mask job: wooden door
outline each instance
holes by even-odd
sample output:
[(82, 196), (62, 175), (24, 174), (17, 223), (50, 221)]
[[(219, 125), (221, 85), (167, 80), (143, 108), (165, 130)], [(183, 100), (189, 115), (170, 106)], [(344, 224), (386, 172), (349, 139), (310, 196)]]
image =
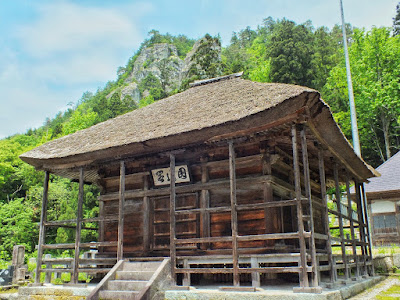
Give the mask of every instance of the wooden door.
[[(169, 196), (164, 196), (162, 197), (155, 197), (151, 199), (153, 214), (152, 212), (151, 233), (151, 245), (153, 250), (165, 250), (169, 249), (170, 241), (170, 200)], [(176, 237), (179, 239), (199, 237), (199, 214), (193, 214), (176, 215)], [(198, 208), (198, 193), (190, 193), (186, 194), (176, 194), (176, 211), (181, 210)], [(193, 249), (193, 244), (189, 248)]]

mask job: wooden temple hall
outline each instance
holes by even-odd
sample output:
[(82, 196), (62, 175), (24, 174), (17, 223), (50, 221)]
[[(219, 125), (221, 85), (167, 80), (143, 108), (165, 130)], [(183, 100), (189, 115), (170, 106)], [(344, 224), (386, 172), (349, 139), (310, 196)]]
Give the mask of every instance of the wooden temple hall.
[[(42, 145), (22, 155), (21, 159), (46, 172), (38, 249), (37, 283), (40, 274), (61, 271), (51, 266), (61, 262), (42, 258), (48, 249), (75, 249), (75, 254), (63, 270), (72, 274), (72, 282), (77, 282), (79, 272), (107, 274), (119, 261), (153, 261), (169, 258), (172, 282), (177, 285), (192, 286), (214, 283), (231, 287), (266, 286), (275, 282), (293, 282), (294, 290), (300, 292), (316, 292), (332, 283), (355, 280), (373, 275), (370, 239), (364, 185), (368, 178), (376, 176), (377, 172), (357, 156), (335, 122), (328, 106), (317, 91), (300, 86), (272, 83), (259, 83), (241, 79), (238, 74), (196, 82), (188, 90), (115, 118)], [(49, 173), (77, 180), (80, 188), (76, 220), (48, 220), (46, 216)], [(97, 184), (102, 191), (98, 199), (99, 214), (96, 218), (82, 219), (82, 207), (85, 184)], [(69, 244), (46, 244), (46, 228), (55, 226), (76, 227), (76, 242)], [(98, 241), (81, 242), (81, 232), (87, 229), (86, 223), (98, 223)], [(98, 250), (94, 259), (83, 258), (79, 255), (93, 246)], [(350, 188), (354, 184), (356, 193), (350, 196)]]

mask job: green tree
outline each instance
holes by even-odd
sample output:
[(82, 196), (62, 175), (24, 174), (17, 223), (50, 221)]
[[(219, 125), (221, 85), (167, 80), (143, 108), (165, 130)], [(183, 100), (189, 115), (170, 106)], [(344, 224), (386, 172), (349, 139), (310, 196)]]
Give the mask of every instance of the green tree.
[[(400, 114), (400, 38), (396, 37), (390, 37), (390, 28), (374, 28), (370, 31), (355, 30), (352, 44), (349, 49), (350, 62), (352, 69), (352, 74), (354, 90), (363, 156), (374, 165), (378, 165), (382, 162), (391, 157), (392, 149), (399, 149), (398, 137), (400, 133), (398, 127), (397, 119)], [(327, 100), (335, 113), (348, 112), (347, 87), (344, 60), (332, 70), (324, 88)], [(346, 136), (351, 137), (350, 132), (345, 132)]]
[(396, 7), (396, 14), (394, 18), (393, 19), (393, 35), (395, 36), (400, 35), (400, 2), (399, 2)]
[(284, 19), (276, 24), (267, 45), (268, 56), (271, 58), (271, 66), (270, 77), (273, 82), (277, 82), (297, 84), (307, 86), (311, 86), (314, 78), (313, 75), (312, 65), (313, 47), (312, 48), (313, 37), (312, 32), (304, 25), (296, 25), (294, 22)]
[(22, 198), (17, 198), (7, 203), (0, 203), (0, 247), (0, 259), (10, 260), (13, 250), (13, 246), (17, 244), (25, 246), (28, 253), (34, 251), (38, 236), (38, 228), (36, 224), (34, 209), (30, 203)]

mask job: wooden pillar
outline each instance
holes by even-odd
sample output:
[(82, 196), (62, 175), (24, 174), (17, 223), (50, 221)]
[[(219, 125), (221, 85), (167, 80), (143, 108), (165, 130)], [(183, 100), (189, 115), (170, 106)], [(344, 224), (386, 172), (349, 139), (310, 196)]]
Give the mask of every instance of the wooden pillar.
[(125, 162), (121, 160), (120, 165), (120, 176), (119, 197), (119, 208), (118, 235), (117, 256), (117, 261), (123, 259), (123, 251), (124, 229), (124, 222), (125, 190)]
[(301, 181), (300, 174), (299, 157), (297, 145), (297, 130), (296, 125), (292, 125), (292, 139), (293, 161), (294, 177), (295, 185), (295, 189), (297, 204), (298, 233), (299, 233), (300, 259), (301, 272), (299, 273), (300, 287), (309, 287), (309, 284), (307, 270), (307, 261), (306, 246), (304, 234), (304, 229), (303, 216), (301, 194)]
[(47, 210), (48, 198), (49, 176), (49, 172), (45, 171), (44, 185), (43, 192), (42, 208), (41, 213), (41, 217), (39, 227), (39, 232), (38, 251), (37, 262), (35, 278), (35, 283), (38, 284), (40, 283), (40, 273), (42, 265), (43, 247), (45, 243), (45, 239), (46, 229), (45, 224), (47, 220)]
[(229, 163), (230, 185), (230, 189), (231, 211), (231, 218), (232, 240), (232, 245), (233, 267), (233, 285), (236, 287), (240, 286), (239, 268), (238, 257), (238, 244), (237, 240), (238, 232), (238, 225), (236, 205), (236, 182), (235, 159), (235, 152), (234, 148), (233, 141), (229, 141)]
[(365, 243), (366, 239), (365, 228), (364, 216), (363, 212), (361, 195), (360, 184), (357, 182), (355, 182), (355, 187), (357, 206), (358, 219), (359, 227), (359, 231), (361, 243), (361, 252), (363, 263), (363, 275), (367, 275), (368, 274), (367, 265), (367, 261), (366, 256), (367, 258), (367, 253)]
[[(104, 209), (104, 201), (99, 198), (99, 213), (98, 238), (99, 242), (104, 242), (104, 216), (105, 218)], [(99, 252), (101, 252), (100, 250)]]
[[(279, 215), (282, 213), (280, 208), (269, 207), (264, 209), (265, 223), (266, 230), (265, 231), (266, 234), (279, 233), (280, 229)], [(268, 149), (263, 149), (262, 168), (263, 175), (271, 175), (272, 173), (271, 155)], [(271, 182), (267, 181), (263, 184), (263, 197), (264, 203), (269, 203), (274, 201), (273, 192), (273, 188)], [(266, 246), (270, 247), (274, 247), (276, 240), (267, 240), (265, 242)], [(276, 274), (272, 273), (267, 273), (266, 276), (274, 278), (276, 278)]]
[(306, 196), (308, 199), (309, 210), (310, 220), (310, 224), (309, 228), (311, 236), (310, 237), (310, 248), (313, 274), (312, 279), (312, 284), (315, 288), (319, 285), (318, 280), (318, 268), (319, 268), (316, 255), (315, 236), (314, 219), (313, 215), (312, 196), (311, 191), (309, 163), (308, 156), (307, 141), (306, 137), (305, 128), (303, 127), (300, 133), (303, 159), (304, 183)]
[(356, 264), (356, 277), (360, 277), (360, 271), (357, 253), (356, 240), (353, 217), (352, 200), (350, 190), (350, 180), (348, 170), (346, 170), (346, 191), (348, 202), (348, 213), (350, 225), (351, 239), (352, 248), (353, 256), (354, 263)]
[(330, 265), (330, 282), (333, 283), (336, 281), (337, 276), (335, 263), (333, 258), (331, 242), (331, 235), (329, 221), (328, 207), (327, 203), (326, 182), (326, 176), (325, 172), (324, 159), (323, 150), (320, 146), (318, 150), (319, 170), (320, 177), (321, 197), (323, 202), (324, 208), (324, 215), (325, 233), (327, 236), (326, 247), (328, 256), (328, 260)]
[[(200, 214), (200, 237), (210, 237), (210, 216), (209, 212), (205, 211), (210, 207), (210, 201), (209, 190), (203, 190), (201, 191), (200, 200), (200, 207), (202, 210)], [(208, 171), (207, 164), (206, 165), (207, 159), (205, 158), (201, 158), (201, 183), (205, 183), (209, 181), (209, 175)], [(209, 248), (209, 244), (207, 243), (203, 243), (199, 246), (204, 250)]]
[(73, 271), (72, 275), (71, 282), (75, 284), (78, 283), (79, 265), (80, 240), (81, 240), (82, 218), (83, 205), (84, 189), (84, 171), (82, 167), (79, 170), (79, 186), (78, 205), (77, 209), (76, 228), (75, 246), (73, 266)]
[(347, 262), (347, 258), (345, 250), (345, 243), (343, 225), (342, 209), (341, 202), (341, 192), (339, 183), (338, 166), (337, 162), (335, 160), (334, 165), (334, 170), (335, 192), (336, 200), (338, 215), (339, 222), (340, 238), (341, 245), (342, 259), (344, 265), (345, 277), (346, 280), (350, 279), (349, 278), (349, 271)]
[[(143, 245), (144, 253), (147, 255), (150, 249), (150, 207), (149, 198), (146, 194), (143, 198)], [(146, 192), (149, 188), (148, 176), (144, 174), (143, 179), (143, 188)]]
[(370, 269), (371, 269), (370, 274), (372, 276), (374, 276), (374, 270), (372, 256), (372, 252), (371, 233), (369, 223), (368, 211), (366, 194), (365, 191), (364, 184), (362, 183), (360, 184), (361, 188), (361, 194), (363, 201), (362, 200), (364, 211), (365, 220), (365, 224), (367, 235), (366, 241), (368, 244), (368, 257), (370, 264), (371, 262)]
[(172, 152), (170, 155), (170, 175), (171, 179), (170, 184), (170, 248), (171, 270), (171, 274), (173, 285), (176, 285), (176, 243), (175, 245), (176, 237), (176, 218), (175, 214), (176, 208), (176, 199), (175, 180), (176, 182), (175, 175), (175, 156)]

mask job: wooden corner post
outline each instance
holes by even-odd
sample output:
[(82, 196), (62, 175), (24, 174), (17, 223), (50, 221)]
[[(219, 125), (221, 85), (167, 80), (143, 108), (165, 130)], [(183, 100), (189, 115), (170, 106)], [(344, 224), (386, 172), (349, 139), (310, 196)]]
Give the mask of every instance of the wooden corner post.
[(345, 278), (347, 281), (350, 277), (350, 272), (347, 260), (346, 249), (346, 240), (344, 235), (344, 231), (343, 212), (341, 200), (342, 197), (341, 192), (339, 180), (339, 173), (338, 169), (339, 169), (337, 161), (333, 161), (334, 167), (334, 172), (335, 190), (335, 194), (337, 209), (339, 225), (340, 235), (340, 239), (342, 256), (342, 260), (344, 267), (344, 272)]
[(231, 220), (232, 242), (233, 269), (233, 285), (236, 287), (240, 286), (239, 266), (238, 259), (238, 244), (237, 240), (238, 232), (238, 225), (236, 205), (236, 182), (235, 159), (235, 152), (234, 148), (233, 141), (229, 141), (229, 163), (230, 185), (230, 189), (231, 211)]
[(301, 185), (300, 170), (298, 149), (297, 134), (297, 127), (295, 123), (292, 127), (292, 140), (293, 160), (293, 164), (295, 184), (295, 191), (297, 203), (298, 232), (299, 236), (300, 256), (300, 262), (301, 270), (299, 276), (300, 288), (309, 287), (308, 275), (307, 270), (307, 262), (306, 247), (304, 229), (303, 216), (301, 198)]
[(38, 249), (37, 262), (35, 278), (35, 284), (39, 284), (40, 282), (40, 274), (42, 263), (43, 250), (43, 246), (45, 242), (45, 236), (46, 232), (45, 223), (47, 220), (47, 210), (48, 198), (49, 176), (49, 172), (45, 171), (43, 194), (42, 206), (40, 223), (39, 234)]
[(331, 241), (331, 235), (329, 222), (328, 205), (327, 198), (326, 181), (326, 177), (324, 159), (323, 150), (320, 144), (318, 150), (319, 172), (320, 177), (321, 197), (323, 202), (324, 210), (324, 217), (325, 233), (327, 236), (326, 246), (327, 250), (328, 258), (330, 266), (330, 282), (332, 283), (336, 282), (337, 275), (336, 270), (335, 263), (333, 257)]
[(310, 220), (310, 224), (309, 229), (311, 234), (310, 239), (310, 246), (313, 275), (312, 278), (312, 283), (313, 287), (317, 287), (319, 285), (318, 278), (318, 270), (316, 254), (315, 237), (314, 218), (312, 200), (311, 186), (310, 179), (311, 181), (310, 174), (309, 163), (307, 141), (306, 134), (304, 126), (303, 126), (300, 133), (301, 139), (302, 153), (303, 159), (304, 179), (304, 183), (306, 195), (308, 199), (309, 210)]
[(71, 282), (75, 284), (78, 283), (79, 265), (80, 240), (81, 240), (82, 217), (83, 204), (84, 190), (84, 171), (82, 167), (79, 170), (79, 187), (78, 202), (76, 222), (76, 232), (74, 258), (73, 267), (73, 271), (72, 275)]

